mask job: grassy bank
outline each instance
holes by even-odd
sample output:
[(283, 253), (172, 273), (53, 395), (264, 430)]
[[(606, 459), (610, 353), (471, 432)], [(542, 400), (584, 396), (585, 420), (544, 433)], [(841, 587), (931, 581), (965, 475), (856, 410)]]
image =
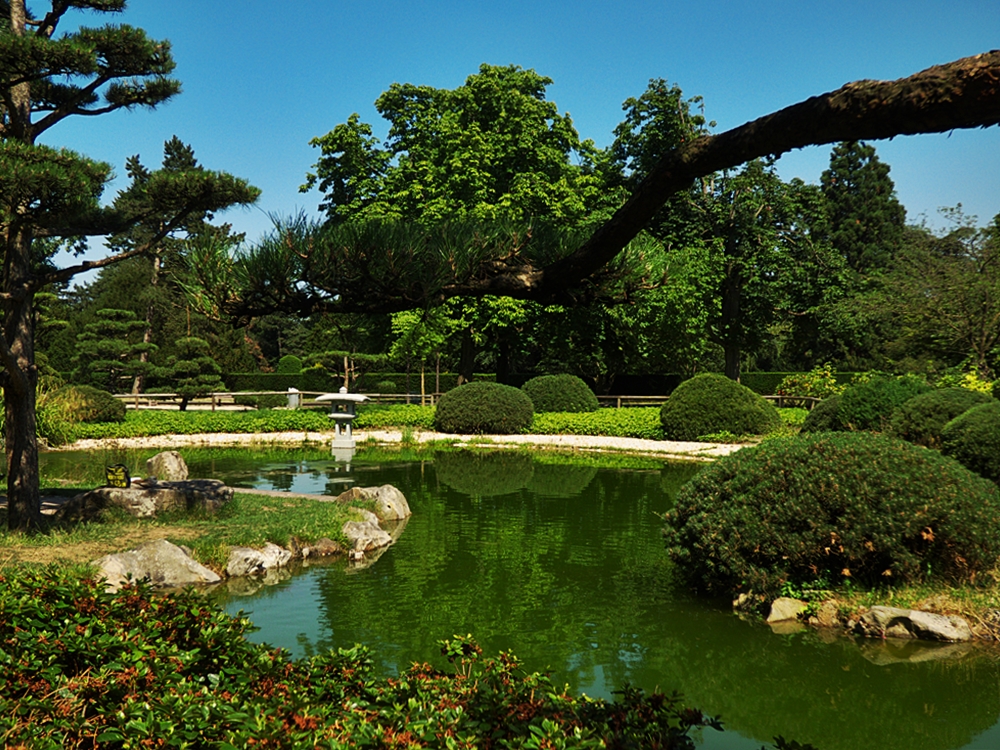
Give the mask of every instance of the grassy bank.
[(6, 532), (5, 521), (0, 534), (0, 564), (81, 564), (109, 553), (128, 549), (144, 541), (164, 538), (176, 544), (188, 546), (200, 562), (219, 571), (224, 568), (231, 547), (244, 546), (260, 548), (269, 541), (287, 548), (293, 537), (308, 544), (324, 537), (346, 544), (341, 530), (345, 521), (361, 519), (357, 512), (340, 504), (293, 496), (274, 497), (236, 492), (232, 501), (214, 515), (182, 512), (165, 514), (153, 519), (136, 519), (122, 512), (108, 511), (99, 519), (78, 523), (60, 523), (44, 516), (42, 532), (28, 536)]

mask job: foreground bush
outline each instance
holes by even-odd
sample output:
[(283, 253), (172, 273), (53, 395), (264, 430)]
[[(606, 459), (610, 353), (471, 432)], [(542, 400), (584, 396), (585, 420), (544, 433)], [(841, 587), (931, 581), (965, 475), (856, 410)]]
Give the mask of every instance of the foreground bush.
[(947, 457), (894, 438), (863, 433), (826, 433), (773, 440), (729, 455), (703, 470), (682, 490), (673, 509), (666, 514), (665, 540), (683, 578), (696, 589), (727, 594), (748, 590), (767, 595), (777, 594), (784, 583), (838, 585), (846, 579), (868, 586), (926, 581), (932, 577), (953, 581), (970, 581), (994, 567), (1000, 554), (1000, 495), (997, 487)]
[(899, 407), (893, 415), (889, 427), (889, 434), (925, 447), (940, 448), (943, 427), (950, 421), (975, 406), (993, 400), (989, 394), (960, 387), (954, 387), (935, 390), (915, 396)]
[(436, 409), (434, 426), (437, 431), (454, 434), (515, 434), (525, 432), (532, 423), (533, 405), (528, 396), (520, 389), (492, 382), (476, 381), (458, 387), (442, 394)]
[(599, 405), (596, 396), (583, 380), (576, 376), (568, 374), (538, 376), (528, 380), (521, 388), (528, 395), (532, 402), (536, 413), (545, 412), (565, 412), (572, 413), (597, 411)]
[(992, 399), (986, 403), (973, 407), (945, 425), (942, 431), (942, 452), (954, 458), (970, 470), (994, 482), (1000, 482), (1000, 401)]
[(748, 388), (721, 375), (706, 373), (683, 382), (663, 405), (660, 414), (664, 435), (667, 440), (695, 440), (701, 436), (725, 432), (737, 435), (762, 435), (781, 427), (781, 420), (774, 406)]
[(859, 383), (849, 386), (841, 396), (837, 417), (844, 429), (859, 431), (882, 431), (887, 429), (893, 413), (909, 399), (932, 390), (931, 386), (921, 379), (911, 376), (897, 377), (877, 377), (867, 382)]
[(124, 403), (107, 392), (92, 386), (84, 385), (68, 385), (47, 394), (46, 402), (61, 407), (66, 418), (72, 422), (96, 423), (123, 422), (125, 418), (126, 408)]
[(483, 660), (481, 650), (469, 637), (442, 641), (441, 653), (455, 668), (446, 674), (428, 664), (415, 664), (397, 679), (375, 678), (372, 657), (361, 647), (331, 651), (307, 659), (291, 660), (285, 651), (248, 642), (249, 621), (227, 616), (196, 592), (156, 596), (142, 584), (113, 595), (91, 580), (76, 580), (51, 570), (0, 577), (0, 733), (9, 747), (269, 747), (546, 748), (649, 747), (694, 749), (690, 730), (720, 724), (697, 710), (685, 708), (678, 697), (626, 688), (617, 703), (571, 696), (541, 675), (524, 673), (513, 654)]

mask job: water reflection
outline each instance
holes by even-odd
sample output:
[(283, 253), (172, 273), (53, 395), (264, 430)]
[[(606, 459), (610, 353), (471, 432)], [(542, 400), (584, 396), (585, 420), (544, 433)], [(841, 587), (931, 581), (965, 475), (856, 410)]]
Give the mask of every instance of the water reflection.
[[(341, 562), (312, 567), (251, 594), (229, 596), (228, 610), (247, 609), (260, 629), (259, 638), (302, 655), (359, 642), (371, 646), (383, 673), (394, 674), (416, 660), (440, 662), (437, 641), (456, 633), (473, 633), (489, 653), (512, 648), (528, 669), (551, 670), (556, 681), (592, 695), (608, 697), (625, 683), (682, 691), (691, 703), (722, 718), (733, 732), (704, 734), (705, 748), (757, 748), (779, 734), (831, 750), (959, 749), (993, 747), (1000, 739), (1000, 660), (995, 649), (983, 645), (937, 647), (856, 640), (808, 631), (778, 636), (762, 623), (739, 621), (726, 607), (689, 598), (673, 588), (657, 515), (668, 509), (672, 494), (698, 467), (649, 462), (628, 470), (608, 468), (586, 457), (570, 460), (525, 453), (413, 455), (394, 462), (360, 451), (347, 473), (326, 455), (266, 455), (251, 460), (214, 455), (211, 475), (246, 486), (283, 487), (299, 492), (337, 491), (348, 484), (395, 484), (406, 494), (414, 514), (397, 542), (374, 565), (359, 570)], [(209, 465), (191, 455), (192, 470), (207, 475)]]

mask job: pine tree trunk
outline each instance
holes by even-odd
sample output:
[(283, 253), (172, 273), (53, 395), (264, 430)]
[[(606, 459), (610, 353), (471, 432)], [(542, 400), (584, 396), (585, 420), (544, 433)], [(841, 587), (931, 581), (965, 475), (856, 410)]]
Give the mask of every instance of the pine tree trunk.
[[(143, 391), (145, 378), (144, 370), (149, 358), (148, 350), (145, 350), (140, 353), (140, 365), (141, 369), (134, 379), (132, 389), (132, 394), (137, 394)], [(147, 345), (151, 343), (153, 332), (154, 303), (151, 300), (147, 307), (146, 316), (146, 326), (143, 336), (143, 343)], [(151, 286), (155, 289), (158, 285), (159, 273), (161, 266), (161, 256), (158, 254), (153, 257), (153, 270), (151, 280)], [(190, 337), (190, 329), (188, 334)]]
[(722, 296), (720, 330), (725, 359), (725, 373), (726, 377), (736, 382), (740, 381), (740, 368), (742, 331), (741, 300), (742, 282), (740, 270), (733, 262), (727, 270), (727, 274), (723, 283)]
[(10, 229), (14, 236), (8, 236), (3, 278), (5, 292), (12, 296), (6, 303), (3, 333), (11, 354), (11, 361), (7, 362), (3, 388), (5, 416), (4, 434), (8, 484), (8, 528), (13, 531), (29, 531), (40, 526), (40, 506), (35, 404), (36, 396), (37, 370), (34, 364), (34, 325), (33, 294), (24, 292), (30, 267), (30, 250), (32, 238), (30, 228)]

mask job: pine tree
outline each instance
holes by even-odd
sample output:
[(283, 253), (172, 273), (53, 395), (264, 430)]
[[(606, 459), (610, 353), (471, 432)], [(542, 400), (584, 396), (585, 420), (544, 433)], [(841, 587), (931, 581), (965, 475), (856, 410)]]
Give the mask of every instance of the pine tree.
[(226, 389), (221, 377), (221, 369), (209, 353), (210, 347), (207, 341), (196, 337), (184, 337), (175, 342), (177, 354), (171, 358), (164, 374), (173, 384), (174, 391), (181, 396), (180, 410), (184, 412), (191, 400)]
[(148, 374), (151, 367), (147, 355), (157, 349), (155, 345), (143, 340), (142, 334), (147, 325), (129, 310), (103, 309), (96, 312), (97, 319), (85, 325), (85, 331), (78, 335), (77, 355), (74, 359), (77, 366), (73, 376), (73, 382), (91, 384), (113, 393), (122, 391), (127, 386), (126, 379)]
[(890, 167), (879, 160), (874, 147), (859, 141), (836, 144), (831, 154), (830, 168), (821, 175), (821, 184), (827, 203), (830, 226), (830, 241), (834, 248), (842, 254), (849, 266), (859, 273), (868, 274), (884, 269), (900, 247), (907, 213), (896, 197), (893, 180), (889, 177)]
[[(140, 28), (113, 24), (57, 35), (57, 29), (68, 12), (119, 13), (125, 9), (125, 0), (51, 0), (45, 13), (34, 15), (23, 0), (5, 0), (0, 3), (0, 165), (0, 238), (4, 259), (0, 291), (4, 324), (0, 341), (5, 413), (4, 437), (8, 474), (8, 526), (13, 530), (29, 530), (40, 523), (38, 451), (36, 432), (35, 294), (47, 284), (66, 281), (78, 273), (140, 255), (182, 223), (191, 212), (220, 210), (233, 204), (254, 202), (259, 192), (240, 179), (221, 173), (189, 169), (182, 183), (170, 174), (152, 173), (130, 211), (102, 209), (99, 200), (112, 168), (69, 151), (37, 144), (38, 138), (71, 115), (89, 117), (140, 107), (153, 108), (180, 92), (180, 83), (169, 76), (175, 67), (168, 42), (150, 39)], [(60, 269), (46, 268), (38, 262), (43, 248), (51, 249), (48, 238), (114, 235), (129, 229), (151, 212), (166, 218), (161, 228), (144, 243), (104, 258)]]

